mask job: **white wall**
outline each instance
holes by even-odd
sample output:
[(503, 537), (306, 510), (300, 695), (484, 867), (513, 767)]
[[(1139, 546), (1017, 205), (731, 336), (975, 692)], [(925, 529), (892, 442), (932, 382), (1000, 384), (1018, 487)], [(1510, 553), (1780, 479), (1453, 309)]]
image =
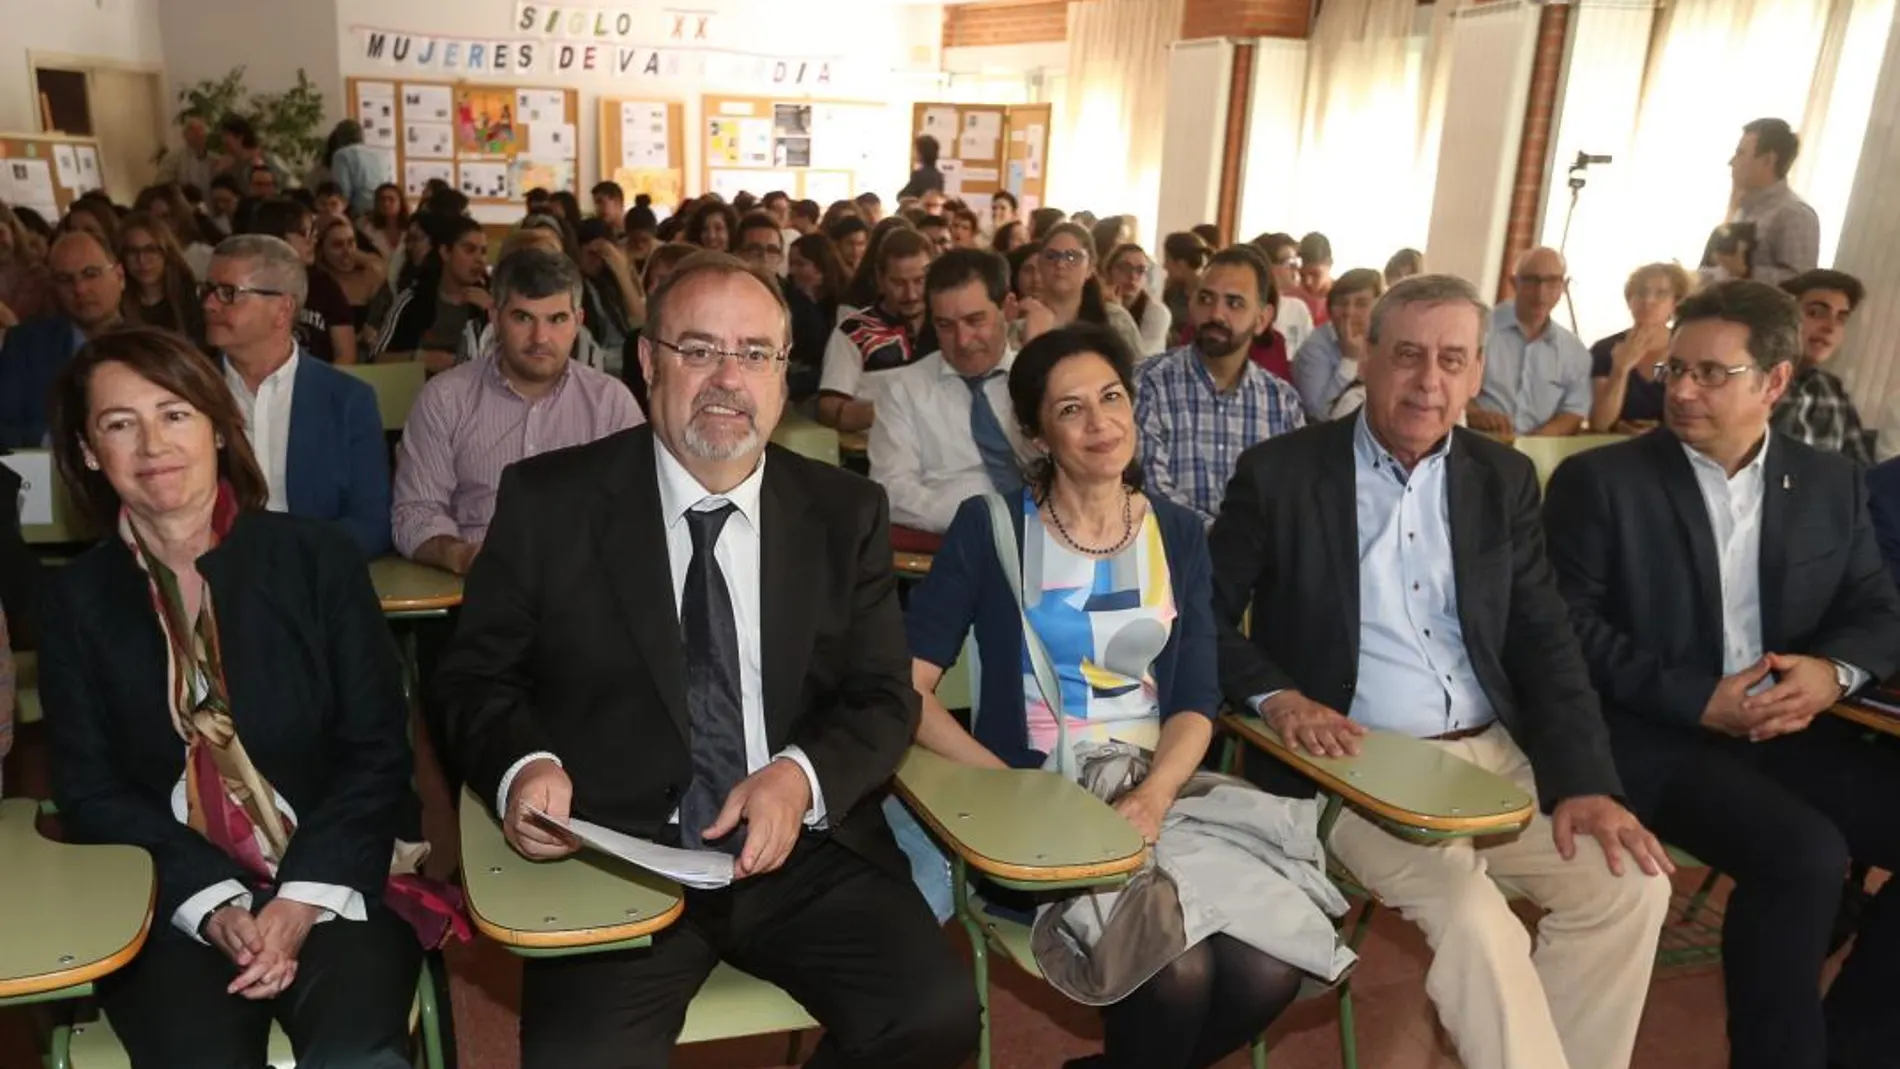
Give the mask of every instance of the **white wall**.
[(69, 54), (142, 64), (158, 64), (164, 60), (158, 21), (158, 0), (0, 0), (0, 132), (31, 132), (39, 130), (37, 99), (28, 58), (29, 52)]
[(335, 38), (336, 0), (152, 0), (159, 7), (158, 20), (163, 43), (168, 101), (175, 100), (179, 89), (205, 79), (220, 79), (238, 64), (246, 67), (245, 83), (252, 92), (280, 91), (293, 87), (300, 67), (324, 95), (328, 123), (342, 119), (347, 107)]
[[(607, 71), (561, 76), (540, 72), (498, 80), (575, 88), (579, 96), (579, 183), (583, 190), (600, 176), (597, 148), (599, 101), (604, 97), (678, 101), (685, 106), (684, 150), (687, 193), (699, 192), (703, 138), (702, 94), (716, 93), (774, 98), (886, 102), (889, 121), (878, 137), (875, 173), (861, 176), (860, 184), (891, 195), (907, 176), (910, 115), (914, 101), (932, 99), (939, 81), (941, 4), (901, 4), (835, 0), (700, 0), (689, 7), (712, 13), (712, 45), (737, 52), (767, 55), (841, 55), (840, 75), (829, 88), (777, 94), (751, 83), (726, 83), (661, 74), (618, 76)], [(342, 78), (392, 76), (392, 68), (359, 56), (358, 27), (505, 40), (535, 36), (515, 30), (516, 0), (324, 0), (336, 6), (332, 38)], [(660, 3), (637, 5), (659, 15)], [(663, 45), (665, 41), (633, 43)]]

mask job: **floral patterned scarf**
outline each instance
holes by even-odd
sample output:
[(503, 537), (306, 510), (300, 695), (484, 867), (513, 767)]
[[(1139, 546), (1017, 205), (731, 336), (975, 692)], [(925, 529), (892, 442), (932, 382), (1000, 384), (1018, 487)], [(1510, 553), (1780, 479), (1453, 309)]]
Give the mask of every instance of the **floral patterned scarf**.
[[(277, 793), (246, 753), (231, 712), (215, 610), (207, 585), (195, 620), (188, 620), (177, 575), (146, 548), (127, 512), (122, 509), (118, 532), (147, 576), (155, 610), (168, 643), (168, 695), (173, 727), (187, 747), (185, 778), (188, 826), (230, 856), (261, 886), (272, 883), (296, 829), (293, 819), (279, 806)], [(437, 949), (452, 938), (466, 941), (471, 936), (460, 890), (422, 875), (419, 868), (430, 852), (428, 843), (395, 842), (384, 903), (413, 927), (425, 948)], [(224, 541), (239, 512), (232, 486), (221, 481), (212, 516), (213, 545)]]

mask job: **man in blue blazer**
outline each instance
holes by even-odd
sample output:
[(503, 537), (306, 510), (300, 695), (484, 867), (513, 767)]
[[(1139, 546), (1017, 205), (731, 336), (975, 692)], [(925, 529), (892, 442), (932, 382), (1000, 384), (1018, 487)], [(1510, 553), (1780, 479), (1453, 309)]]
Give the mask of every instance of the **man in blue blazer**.
[(293, 330), (308, 284), (299, 253), (279, 238), (245, 234), (220, 242), (207, 273), (204, 306), (208, 342), (221, 351), (227, 381), (246, 418), (247, 434), (269, 485), (269, 509), (342, 523), (369, 558), (391, 549), (391, 495), (387, 453), (374, 393), (369, 386), (315, 358), (295, 344)]
[(89, 337), (120, 324), (120, 303), (124, 288), (124, 274), (114, 254), (89, 232), (75, 231), (59, 236), (49, 252), (48, 259), (60, 312), (8, 330), (4, 347), (0, 349), (0, 444), (10, 448), (40, 448), (47, 434), (47, 395), (58, 374)]

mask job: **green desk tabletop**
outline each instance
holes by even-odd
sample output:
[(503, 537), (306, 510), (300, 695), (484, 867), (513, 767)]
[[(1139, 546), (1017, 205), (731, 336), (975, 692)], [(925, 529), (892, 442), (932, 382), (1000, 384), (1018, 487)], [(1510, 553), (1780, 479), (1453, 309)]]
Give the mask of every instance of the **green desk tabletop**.
[(385, 613), (406, 613), (448, 610), (461, 604), (463, 584), (462, 578), (449, 572), (395, 556), (386, 556), (370, 561), (371, 578)]
[(772, 442), (814, 460), (834, 466), (840, 465), (840, 446), (838, 432), (792, 410), (786, 410), (771, 435)]
[(459, 812), (463, 878), (471, 916), (481, 933), (507, 946), (528, 950), (576, 949), (644, 939), (672, 924), (684, 909), (677, 886), (642, 869), (588, 850), (557, 862), (534, 862), (521, 857), (505, 841), (501, 827), (472, 792), (463, 790)]
[(156, 890), (154, 868), (148, 854), (129, 846), (67, 845), (46, 839), (34, 828), (38, 807), (32, 799), (16, 798), (0, 802), (0, 999), (28, 996), (87, 983), (126, 965), (144, 945), (152, 918)]
[(1431, 832), (1455, 834), (1503, 834), (1519, 829), (1532, 817), (1535, 801), (1511, 782), (1415, 738), (1376, 730), (1363, 737), (1360, 754), (1349, 758), (1319, 758), (1290, 750), (1259, 717), (1227, 714), (1222, 723), (1248, 741), (1266, 751), (1351, 804), (1393, 824)]
[(1145, 851), (1140, 835), (1130, 823), (1087, 792), (1053, 772), (985, 769), (958, 764), (914, 745), (897, 771), (896, 790), (941, 839), (981, 873), (1013, 881), (1063, 883), (1121, 876), (1141, 866)]

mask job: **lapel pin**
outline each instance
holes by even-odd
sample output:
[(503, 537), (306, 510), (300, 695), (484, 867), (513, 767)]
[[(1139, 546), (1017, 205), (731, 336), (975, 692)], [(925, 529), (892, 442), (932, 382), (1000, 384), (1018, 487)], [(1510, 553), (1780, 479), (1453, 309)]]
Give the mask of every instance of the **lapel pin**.
[(1782, 488), (1784, 491), (1788, 491), (1792, 489), (1792, 476), (1788, 474), (1784, 474), (1782, 484)]

